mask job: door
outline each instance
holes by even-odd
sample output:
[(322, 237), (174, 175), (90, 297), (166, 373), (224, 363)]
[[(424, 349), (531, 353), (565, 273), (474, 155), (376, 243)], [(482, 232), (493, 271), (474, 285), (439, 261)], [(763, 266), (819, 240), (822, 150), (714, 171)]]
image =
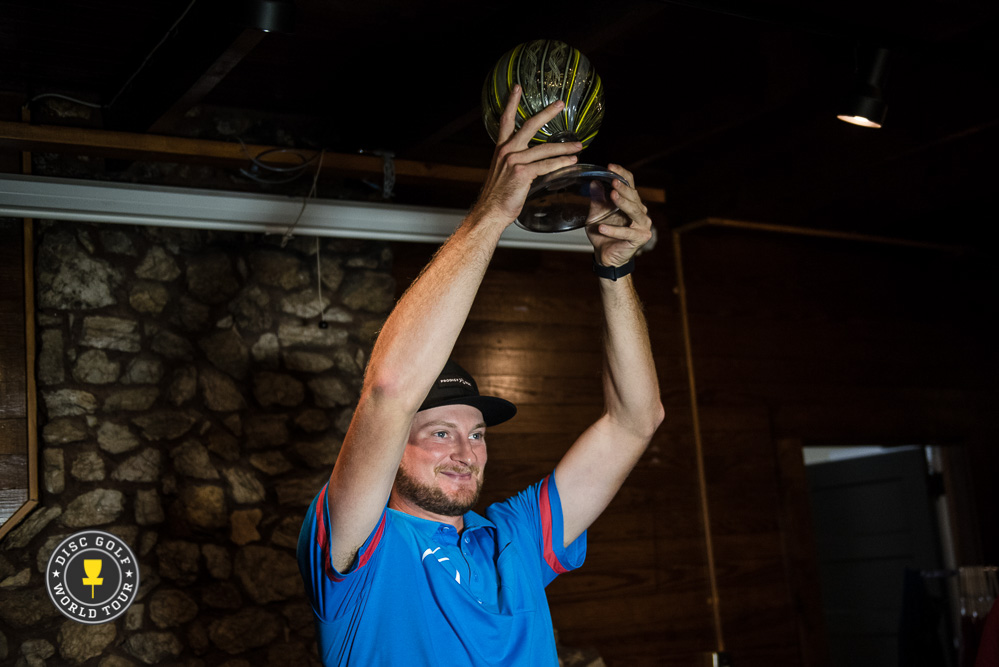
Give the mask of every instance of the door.
[(893, 667), (899, 664), (899, 642), (905, 597), (905, 652), (909, 657), (913, 642), (930, 643), (930, 649), (914, 652), (922, 665), (946, 665), (946, 608), (941, 609), (943, 599), (941, 581), (922, 574), (940, 573), (940, 561), (936, 522), (928, 485), (926, 455), (923, 448), (908, 448), (872, 456), (819, 463), (806, 467), (812, 511), (824, 612), (832, 667)]

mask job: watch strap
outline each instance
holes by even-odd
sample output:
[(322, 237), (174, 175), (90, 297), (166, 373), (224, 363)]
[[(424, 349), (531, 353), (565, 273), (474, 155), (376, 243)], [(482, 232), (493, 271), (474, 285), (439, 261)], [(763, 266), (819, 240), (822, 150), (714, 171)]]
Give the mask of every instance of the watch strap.
[(629, 274), (634, 270), (635, 264), (635, 258), (633, 257), (627, 262), (620, 266), (604, 266), (598, 262), (596, 255), (594, 255), (593, 262), (593, 272), (602, 278), (614, 281)]

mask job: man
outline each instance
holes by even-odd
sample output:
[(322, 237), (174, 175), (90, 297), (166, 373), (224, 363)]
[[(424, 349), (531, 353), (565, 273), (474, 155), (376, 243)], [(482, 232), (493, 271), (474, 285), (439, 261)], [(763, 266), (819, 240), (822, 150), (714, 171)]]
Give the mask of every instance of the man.
[[(298, 548), (299, 563), (316, 617), (318, 649), (325, 665), (558, 665), (556, 650), (544, 587), (560, 573), (579, 567), (585, 554), (585, 532), (611, 500), (647, 446), (664, 415), (644, 318), (628, 272), (634, 255), (651, 237), (651, 221), (634, 188), (616, 182), (611, 200), (619, 207), (617, 225), (603, 223), (588, 232), (597, 260), (604, 317), (604, 414), (573, 443), (550, 476), (507, 501), (490, 506), (484, 517), (470, 511), (478, 497), (487, 456), (486, 428), (512, 417), (515, 407), (500, 398), (480, 396), (473, 378), (448, 359), (502, 232), (515, 220), (535, 177), (575, 163), (580, 143), (529, 145), (530, 137), (563, 108), (559, 101), (514, 129), (520, 89), (515, 86), (502, 116), (497, 147), (482, 193), (469, 214), (401, 298), (382, 328), (371, 355), (359, 401), (328, 484), (320, 491), (305, 518)], [(631, 182), (631, 174), (613, 165), (612, 169)]]

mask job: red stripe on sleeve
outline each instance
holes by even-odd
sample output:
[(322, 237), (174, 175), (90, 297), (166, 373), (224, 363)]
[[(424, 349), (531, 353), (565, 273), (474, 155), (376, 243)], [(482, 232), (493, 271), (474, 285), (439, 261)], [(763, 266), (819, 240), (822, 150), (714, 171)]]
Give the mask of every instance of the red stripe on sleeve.
[[(320, 547), (324, 571), (328, 578), (334, 582), (342, 582), (345, 578), (337, 573), (331, 562), (329, 534), (326, 526), (325, 515), (327, 510), (326, 499), (328, 484), (321, 491), (316, 505), (317, 521), (317, 539)], [(385, 513), (382, 517), (372, 541), (359, 560), (356, 569), (363, 567), (372, 556), (383, 534), (385, 523)]]
[(381, 520), (374, 536), (370, 544), (361, 557), (358, 562), (357, 569), (364, 567), (375, 551), (379, 543), (384, 531), (386, 516), (387, 515), (383, 512)]
[(317, 528), (317, 538), (320, 548), (324, 571), (328, 578), (335, 582), (339, 582), (343, 580), (336, 572), (332, 565), (330, 558), (330, 552), (329, 535), (326, 525), (325, 516), (327, 509), (326, 491), (328, 487), (328, 483), (323, 488), (316, 502)]
[(544, 558), (553, 571), (559, 574), (569, 572), (559, 561), (553, 550), (552, 519), (548, 485), (550, 476), (543, 480), (540, 490), (540, 510), (542, 526), (543, 540), (543, 551)]

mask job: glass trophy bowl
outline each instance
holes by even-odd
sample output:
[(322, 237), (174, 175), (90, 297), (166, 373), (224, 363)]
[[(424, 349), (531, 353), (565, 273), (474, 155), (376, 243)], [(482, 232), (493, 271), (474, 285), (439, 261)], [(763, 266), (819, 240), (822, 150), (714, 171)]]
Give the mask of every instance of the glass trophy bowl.
[[(521, 84), (522, 94), (517, 110), (516, 129), (520, 128), (524, 121), (559, 99), (566, 103), (563, 111), (543, 126), (531, 140), (531, 144), (580, 141), (585, 150), (596, 136), (604, 115), (604, 89), (600, 78), (584, 54), (572, 47), (558, 40), (536, 40), (518, 45), (501, 57), (487, 77), (482, 90), (483, 117), (487, 131), (494, 142), (498, 140), (500, 118), (511, 88), (516, 84)], [(603, 220), (617, 210), (610, 200), (613, 180), (627, 181), (616, 174), (596, 165), (576, 164), (539, 177), (532, 185), (524, 207), (517, 219), (518, 225), (533, 232), (559, 232), (575, 229)]]
[(594, 165), (578, 164), (547, 174), (535, 180), (530, 190), (523, 208), (516, 221), (518, 226), (531, 231), (547, 233), (567, 231), (608, 220), (618, 209), (613, 203), (610, 196), (614, 179), (628, 184), (625, 179), (615, 173)]

